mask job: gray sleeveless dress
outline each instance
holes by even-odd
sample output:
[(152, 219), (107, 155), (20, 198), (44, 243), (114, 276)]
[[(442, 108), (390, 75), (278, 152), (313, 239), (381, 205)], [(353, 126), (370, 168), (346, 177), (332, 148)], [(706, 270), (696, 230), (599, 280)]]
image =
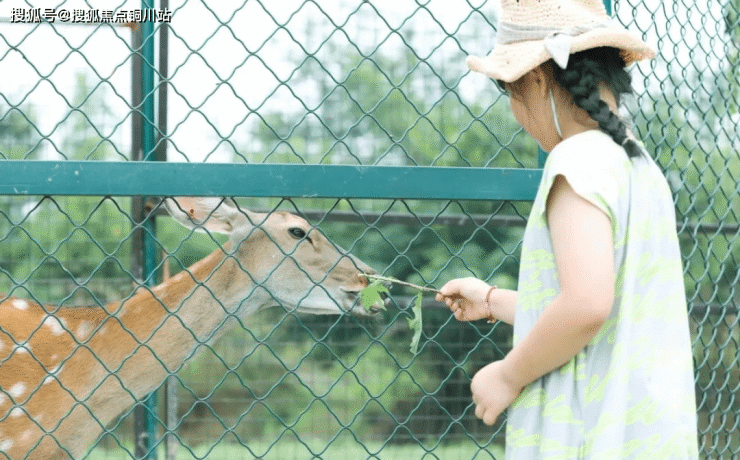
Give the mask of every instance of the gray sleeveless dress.
[(611, 222), (616, 274), (615, 299), (612, 314), (597, 336), (567, 364), (528, 385), (509, 410), (506, 437), (506, 458), (511, 460), (558, 459), (698, 459), (696, 409), (692, 355), (680, 252), (675, 226), (674, 204), (666, 180), (653, 160), (647, 157), (630, 160), (622, 149), (601, 131), (589, 131), (569, 138), (557, 145), (549, 155), (523, 238), (514, 334), (514, 345), (526, 335), (548, 304), (559, 292), (557, 272), (547, 225), (546, 200), (556, 175), (563, 175), (576, 193), (606, 213)]

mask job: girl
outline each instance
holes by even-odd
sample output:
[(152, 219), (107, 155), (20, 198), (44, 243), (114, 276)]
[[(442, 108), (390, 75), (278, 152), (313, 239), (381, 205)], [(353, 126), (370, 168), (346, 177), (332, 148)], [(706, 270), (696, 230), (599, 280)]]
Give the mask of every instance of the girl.
[(498, 319), (514, 325), (514, 347), (504, 359), (487, 365), (474, 376), (471, 387), (476, 416), (490, 426), (507, 407), (506, 459), (697, 459), (698, 451), (692, 356), (681, 262), (671, 193), (661, 172), (617, 114), (621, 97), (632, 90), (626, 64), (655, 56), (651, 48), (633, 34), (610, 22), (601, 0), (503, 0), (496, 46), (487, 58), (468, 57), (469, 67), (494, 79), (509, 94), (511, 109), (518, 122), (549, 153), (523, 239), (518, 291), (500, 290), (474, 278), (452, 280), (443, 287), (437, 300), (444, 300), (458, 320)]

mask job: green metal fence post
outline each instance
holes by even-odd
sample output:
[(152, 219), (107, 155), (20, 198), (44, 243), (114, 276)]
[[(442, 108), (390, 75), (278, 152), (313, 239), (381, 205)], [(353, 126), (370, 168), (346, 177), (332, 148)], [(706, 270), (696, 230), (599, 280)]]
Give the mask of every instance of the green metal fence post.
[[(142, 115), (141, 152), (143, 162), (156, 160), (155, 149), (155, 110), (154, 25), (153, 21), (149, 20), (141, 24), (142, 43), (141, 50), (141, 88), (143, 98), (141, 108)], [(156, 416), (157, 404), (156, 393), (151, 393), (139, 408), (135, 429), (135, 455), (137, 459), (150, 460), (156, 460)], [(143, 279), (145, 284), (151, 286), (156, 285), (157, 250), (155, 217), (151, 215), (146, 218), (142, 224), (143, 228)], [(154, 8), (148, 0), (142, 0), (142, 10), (146, 11)]]

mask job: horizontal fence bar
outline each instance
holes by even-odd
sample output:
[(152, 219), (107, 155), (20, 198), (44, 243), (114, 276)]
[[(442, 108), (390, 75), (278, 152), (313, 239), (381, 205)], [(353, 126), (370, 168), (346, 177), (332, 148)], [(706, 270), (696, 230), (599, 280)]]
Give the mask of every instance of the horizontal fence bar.
[(282, 197), (409, 199), (478, 200), (530, 201), (534, 199), (541, 176), (540, 169), (499, 168), (359, 166), (343, 165), (243, 164), (67, 161), (30, 161), (4, 160), (0, 163), (0, 195), (63, 195), (124, 196), (147, 195)]
[[(541, 169), (491, 168), (361, 166), (333, 165), (237, 164), (69, 161), (34, 161), (0, 160), (0, 195), (159, 196), (216, 196), (350, 198), (470, 200), (533, 201), (541, 176)], [(462, 216), (424, 216), (421, 221), (433, 220), (437, 224), (488, 224), (500, 226), (525, 226), (526, 218), (517, 216)], [(726, 233), (737, 233), (740, 229), (738, 224), (708, 223), (677, 222), (677, 230)], [(382, 216), (396, 223), (420, 223), (415, 216), (390, 214)], [(355, 213), (330, 212), (329, 220), (362, 221)], [(323, 220), (327, 211), (305, 211), (306, 217), (313, 220)], [(362, 214), (370, 221), (377, 220), (381, 214)]]

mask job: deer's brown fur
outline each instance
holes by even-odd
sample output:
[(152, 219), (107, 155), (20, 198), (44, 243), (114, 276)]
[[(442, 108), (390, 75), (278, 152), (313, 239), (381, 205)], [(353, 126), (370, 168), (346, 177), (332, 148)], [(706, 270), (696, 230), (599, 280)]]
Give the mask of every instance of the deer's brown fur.
[[(222, 324), (229, 315), (244, 317), (262, 308), (281, 303), (284, 307), (316, 313), (365, 312), (356, 302), (358, 292), (368, 282), (358, 274), (373, 272), (370, 268), (338, 249), (299, 217), (287, 213), (255, 214), (217, 201), (180, 198), (169, 211), (186, 226), (196, 219), (206, 229), (230, 233), (230, 241), (207, 257), (157, 287), (140, 289), (129, 298), (102, 306), (57, 308), (18, 298), (6, 298), (0, 305), (0, 455), (12, 459), (66, 459), (81, 456), (97, 438), (105, 427), (124, 411), (159, 385), (169, 373), (175, 372), (199, 344), (212, 340), (223, 332)], [(299, 240), (289, 230), (302, 229), (309, 237)]]

